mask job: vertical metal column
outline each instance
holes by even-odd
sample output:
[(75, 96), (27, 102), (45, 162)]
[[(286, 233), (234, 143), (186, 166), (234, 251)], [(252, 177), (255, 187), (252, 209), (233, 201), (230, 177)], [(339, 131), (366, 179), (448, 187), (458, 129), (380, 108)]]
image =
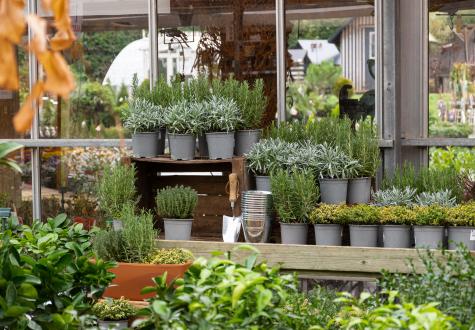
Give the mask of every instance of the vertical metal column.
[[(41, 183), (40, 170), (41, 166), (40, 149), (39, 147), (33, 147), (31, 153), (32, 159), (31, 163), (32, 169), (32, 207), (33, 213), (32, 215), (33, 219), (41, 219)], [(31, 92), (38, 79), (38, 65), (36, 57), (31, 52), (29, 55), (29, 88)], [(31, 129), (31, 140), (39, 140), (39, 108), (37, 103), (35, 101), (34, 108), (36, 113), (34, 117)], [(28, 0), (27, 9), (29, 14), (37, 14), (37, 0)], [(33, 30), (28, 26), (28, 41), (31, 41), (33, 37)]]
[(278, 122), (282, 122), (286, 120), (286, 66), (285, 62), (286, 58), (286, 44), (285, 21), (285, 0), (276, 0), (275, 8), (276, 16), (276, 59), (277, 81), (277, 116)]
[(150, 83), (152, 89), (158, 80), (159, 74), (158, 39), (158, 15), (157, 0), (149, 0), (149, 38), (150, 60)]

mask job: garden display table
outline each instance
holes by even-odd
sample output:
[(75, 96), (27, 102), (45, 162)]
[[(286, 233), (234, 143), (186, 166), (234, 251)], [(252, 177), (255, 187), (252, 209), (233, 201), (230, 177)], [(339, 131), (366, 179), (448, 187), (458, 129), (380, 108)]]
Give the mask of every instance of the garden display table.
[[(181, 185), (193, 187), (199, 194), (198, 204), (195, 213), (192, 231), (193, 240), (222, 240), (222, 221), (223, 215), (233, 216), (226, 187), (230, 173), (236, 173), (239, 181), (239, 195), (250, 188), (249, 177), (246, 167), (245, 158), (241, 157), (220, 160), (198, 159), (186, 161), (176, 161), (166, 157), (158, 157), (156, 158), (130, 158), (125, 161), (135, 165), (137, 173), (136, 185), (138, 193), (141, 197), (139, 205), (145, 209), (156, 210), (155, 198), (157, 190), (169, 186)], [(234, 215), (241, 214), (239, 198), (235, 206)], [(159, 227), (163, 230), (163, 222), (160, 218)]]

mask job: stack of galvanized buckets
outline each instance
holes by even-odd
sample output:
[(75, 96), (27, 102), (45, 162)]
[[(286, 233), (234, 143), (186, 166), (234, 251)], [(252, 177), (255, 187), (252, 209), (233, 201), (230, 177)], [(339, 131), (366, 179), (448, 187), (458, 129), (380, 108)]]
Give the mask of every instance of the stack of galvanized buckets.
[(241, 201), (242, 219), (242, 223), (246, 242), (251, 243), (263, 243), (267, 242), (270, 234), (271, 226), (274, 216), (274, 210), (271, 191), (245, 191), (242, 195)]

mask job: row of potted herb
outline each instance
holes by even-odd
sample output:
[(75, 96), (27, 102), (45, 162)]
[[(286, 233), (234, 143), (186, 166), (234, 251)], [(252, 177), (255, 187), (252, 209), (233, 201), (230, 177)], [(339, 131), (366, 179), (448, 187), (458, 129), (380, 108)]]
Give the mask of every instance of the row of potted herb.
[(141, 90), (135, 90), (127, 108), (122, 113), (124, 126), (134, 133), (132, 137), (134, 154), (138, 157), (153, 157), (164, 153), (165, 145), (165, 129), (168, 133), (171, 159), (189, 160), (194, 158), (197, 137), (199, 138), (200, 156), (208, 156), (212, 159), (231, 158), (234, 154), (241, 155), (249, 151), (250, 147), (260, 139), (261, 132), (260, 127), (263, 114), (267, 104), (267, 100), (264, 94), (264, 85), (262, 80), (256, 80), (252, 88), (245, 82), (239, 82), (231, 78), (223, 81), (217, 80), (210, 83), (203, 76), (183, 83), (172, 82), (171, 86), (162, 81), (158, 83), (159, 89), (155, 88), (152, 92)]

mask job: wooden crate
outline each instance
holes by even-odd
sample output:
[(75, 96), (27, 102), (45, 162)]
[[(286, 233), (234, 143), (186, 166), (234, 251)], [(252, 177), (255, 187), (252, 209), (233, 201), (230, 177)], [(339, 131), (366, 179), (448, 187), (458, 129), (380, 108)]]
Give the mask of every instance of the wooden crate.
[[(221, 240), (222, 236), (222, 215), (232, 216), (232, 212), (229, 201), (229, 197), (225, 190), (229, 174), (237, 173), (240, 184), (240, 192), (250, 189), (249, 178), (244, 157), (236, 157), (232, 159), (218, 160), (199, 159), (188, 161), (175, 161), (165, 157), (156, 158), (131, 158), (130, 162), (135, 165), (137, 172), (136, 188), (140, 196), (140, 206), (147, 209), (155, 210), (155, 198), (157, 190), (169, 186), (181, 185), (190, 186), (198, 192), (199, 196), (198, 206), (195, 213), (192, 231), (193, 239), (200, 240), (206, 239)], [(235, 206), (235, 215), (240, 215), (240, 199)], [(158, 227), (163, 230), (163, 220), (158, 218)], [(180, 175), (168, 175), (171, 173), (180, 173)], [(214, 172), (220, 175), (209, 175)], [(193, 171), (193, 175), (185, 175)], [(195, 173), (202, 173), (202, 175), (195, 175)]]

